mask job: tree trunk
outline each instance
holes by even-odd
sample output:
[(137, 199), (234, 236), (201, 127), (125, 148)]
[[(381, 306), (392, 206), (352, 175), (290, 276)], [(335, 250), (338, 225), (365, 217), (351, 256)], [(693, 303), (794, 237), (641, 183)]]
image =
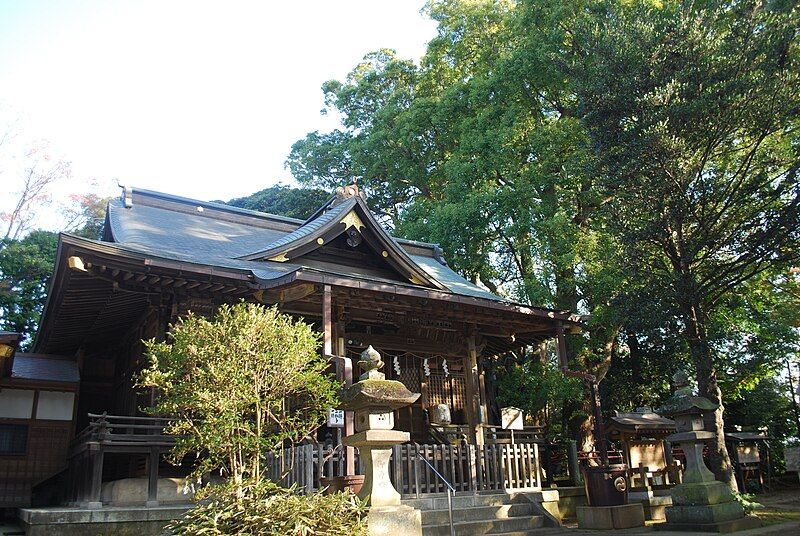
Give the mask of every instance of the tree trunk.
[(714, 365), (712, 351), (707, 341), (705, 325), (705, 317), (701, 307), (695, 303), (689, 307), (685, 314), (686, 320), (686, 336), (692, 358), (696, 368), (699, 395), (707, 398), (719, 405), (716, 411), (706, 415), (705, 423), (706, 429), (715, 433), (715, 437), (709, 444), (709, 467), (717, 480), (727, 483), (734, 491), (738, 490), (729, 454), (725, 445), (722, 394), (717, 382), (716, 370)]

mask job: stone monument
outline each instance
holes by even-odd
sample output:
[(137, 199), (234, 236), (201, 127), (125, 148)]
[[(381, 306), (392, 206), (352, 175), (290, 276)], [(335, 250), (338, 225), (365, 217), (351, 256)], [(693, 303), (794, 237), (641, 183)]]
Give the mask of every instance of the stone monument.
[(367, 518), (369, 535), (422, 536), (420, 510), (401, 505), (401, 497), (390, 481), (389, 466), (393, 446), (409, 441), (411, 435), (407, 432), (393, 430), (394, 422), (393, 410), (412, 404), (421, 394), (411, 392), (399, 381), (387, 380), (379, 370), (383, 365), (380, 354), (370, 345), (362, 354), (358, 364), (364, 372), (354, 384), (343, 393), (341, 409), (354, 411), (356, 433), (342, 439), (344, 445), (358, 448), (364, 467), (365, 476), (363, 486), (358, 494), (359, 498), (367, 500), (370, 507)]
[(704, 413), (716, 410), (717, 404), (706, 398), (693, 396), (686, 372), (678, 372), (672, 377), (676, 390), (672, 397), (665, 402), (659, 413), (675, 420), (677, 433), (667, 436), (666, 440), (674, 444), (679, 444), (685, 453), (686, 461), (682, 482), (671, 490), (672, 506), (666, 507), (666, 523), (656, 526), (661, 530), (675, 530), (697, 532), (731, 532), (760, 526), (760, 520), (754, 516), (745, 516), (742, 505), (736, 501), (729, 485), (716, 480), (713, 474), (706, 466), (703, 459), (704, 442), (714, 437), (714, 432), (704, 430)]

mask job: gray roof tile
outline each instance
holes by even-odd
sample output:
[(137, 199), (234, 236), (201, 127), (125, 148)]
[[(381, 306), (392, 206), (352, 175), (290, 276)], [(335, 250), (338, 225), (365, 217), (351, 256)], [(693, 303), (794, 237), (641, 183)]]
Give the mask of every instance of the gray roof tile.
[[(210, 211), (193, 213), (157, 206), (134, 202), (133, 207), (125, 208), (121, 200), (112, 200), (109, 204), (109, 219), (111, 231), (116, 246), (122, 249), (174, 260), (227, 268), (249, 270), (257, 279), (270, 280), (278, 278), (304, 267), (301, 258), (289, 263), (266, 261), (249, 261), (238, 259), (257, 252), (270, 250), (295, 240), (321, 226), (341, 212), (351, 207), (351, 203), (343, 203), (311, 222), (306, 223), (294, 231), (282, 231), (249, 224), (245, 221), (237, 222), (214, 218)], [(422, 270), (455, 294), (498, 301), (508, 301), (473, 284), (433, 258), (415, 254), (409, 256)], [(190, 206), (196, 205), (192, 200), (158, 194), (160, 200), (167, 199)], [(338, 266), (329, 273), (364, 277), (354, 273), (342, 272), (342, 267)], [(308, 268), (319, 272), (319, 268)], [(402, 249), (403, 242), (397, 241)]]
[(75, 383), (80, 381), (79, 369), (76, 362), (70, 360), (49, 358), (33, 355), (27, 355), (23, 353), (17, 353), (14, 358), (11, 378), (42, 381), (65, 382)]

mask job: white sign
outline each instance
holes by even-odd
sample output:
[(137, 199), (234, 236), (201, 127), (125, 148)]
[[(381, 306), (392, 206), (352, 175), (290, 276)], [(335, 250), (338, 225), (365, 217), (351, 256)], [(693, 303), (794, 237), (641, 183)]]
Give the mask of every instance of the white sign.
[(522, 409), (514, 407), (505, 407), (501, 409), (501, 419), (502, 429), (517, 430), (522, 430), (524, 426), (524, 413)]
[(327, 426), (334, 428), (343, 428), (345, 425), (345, 411), (331, 408), (328, 412)]
[(790, 472), (794, 471), (800, 473), (800, 447), (787, 447), (784, 452), (785, 458), (786, 467), (786, 471)]

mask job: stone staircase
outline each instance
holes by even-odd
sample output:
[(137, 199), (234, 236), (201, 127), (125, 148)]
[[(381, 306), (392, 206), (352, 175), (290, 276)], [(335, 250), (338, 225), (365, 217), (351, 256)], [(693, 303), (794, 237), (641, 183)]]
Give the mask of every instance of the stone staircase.
[[(540, 514), (535, 504), (523, 496), (498, 493), (495, 494), (461, 495), (453, 497), (453, 519), (456, 536), (471, 536), (488, 534), (510, 536), (540, 536), (546, 531), (542, 528), (548, 524), (544, 515)], [(422, 517), (422, 536), (450, 536), (449, 520), (446, 495), (421, 499), (403, 500), (403, 504), (421, 509)]]

